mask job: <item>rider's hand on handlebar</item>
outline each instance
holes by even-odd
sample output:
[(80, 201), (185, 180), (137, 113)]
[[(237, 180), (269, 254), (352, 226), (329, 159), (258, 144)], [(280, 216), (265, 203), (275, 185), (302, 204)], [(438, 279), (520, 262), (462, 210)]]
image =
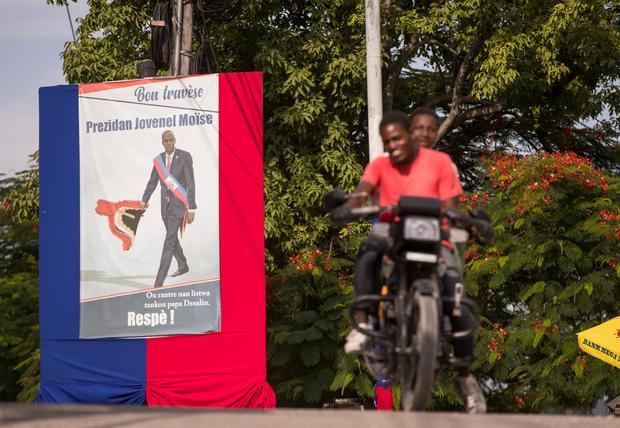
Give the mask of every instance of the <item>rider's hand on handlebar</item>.
[(344, 205), (336, 208), (331, 212), (331, 220), (335, 223), (343, 223), (349, 221), (351, 218), (351, 213), (350, 208)]
[(479, 207), (474, 208), (470, 210), (470, 215), (475, 218), (487, 221), (487, 222), (491, 222), (491, 219), (488, 213), (483, 209)]
[(490, 217), (486, 211), (481, 208), (477, 207), (470, 211), (470, 216), (476, 219), (483, 220), (483, 222), (480, 222), (480, 226), (474, 225), (470, 226), (470, 232), (473, 238), (477, 241), (483, 244), (489, 244), (493, 241), (494, 237), (494, 231), (492, 226), (490, 222), (491, 221)]

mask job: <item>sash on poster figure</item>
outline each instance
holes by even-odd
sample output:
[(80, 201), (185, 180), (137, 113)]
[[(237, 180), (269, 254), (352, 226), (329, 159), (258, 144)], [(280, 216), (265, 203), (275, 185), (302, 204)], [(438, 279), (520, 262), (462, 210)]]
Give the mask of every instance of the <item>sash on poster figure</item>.
[(80, 217), (80, 338), (139, 337), (202, 333), (220, 331), (221, 317), (220, 309), (218, 123), (218, 75), (209, 75), (170, 80), (156, 80), (128, 86), (126, 82), (79, 85)]

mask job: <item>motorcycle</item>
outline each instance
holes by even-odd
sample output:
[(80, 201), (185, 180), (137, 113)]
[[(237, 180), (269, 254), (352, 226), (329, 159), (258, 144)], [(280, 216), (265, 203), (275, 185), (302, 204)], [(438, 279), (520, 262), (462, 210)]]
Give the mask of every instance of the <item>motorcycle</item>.
[[(349, 313), (349, 320), (353, 328), (370, 337), (362, 348), (361, 355), (368, 370), (377, 381), (386, 379), (401, 386), (401, 409), (409, 411), (426, 409), (440, 366), (457, 367), (466, 363), (451, 355), (450, 344), (452, 340), (475, 334), (475, 329), (454, 331), (447, 310), (452, 310), (452, 315), (459, 316), (465, 304), (474, 315), (478, 313), (477, 305), (465, 295), (463, 285), (458, 282), (453, 295), (442, 295), (440, 273), (442, 241), (448, 241), (462, 249), (472, 233), (482, 243), (490, 243), (493, 238), (493, 229), (486, 214), (481, 210), (468, 215), (451, 209), (441, 212), (439, 199), (403, 196), (396, 206), (385, 207), (373, 206), (343, 209), (343, 205), (350, 199), (368, 195), (360, 194), (347, 194), (339, 189), (325, 194), (324, 205), (327, 210), (338, 213), (337, 223), (373, 217), (379, 221), (373, 222), (371, 234), (385, 240), (386, 250), (381, 272), (385, 282), (381, 295), (359, 295), (353, 300)], [(353, 316), (356, 310), (370, 304), (379, 308), (372, 329), (360, 327)]]

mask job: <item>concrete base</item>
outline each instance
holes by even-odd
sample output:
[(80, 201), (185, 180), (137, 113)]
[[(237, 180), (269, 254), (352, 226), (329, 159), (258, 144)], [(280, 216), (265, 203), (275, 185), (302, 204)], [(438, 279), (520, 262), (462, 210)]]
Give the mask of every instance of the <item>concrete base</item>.
[(206, 409), (130, 407), (122, 406), (72, 405), (40, 405), (13, 403), (1, 403), (0, 408), (0, 427), (60, 427), (64, 428), (79, 427), (146, 427), (150, 428), (163, 427), (189, 428), (199, 426), (212, 428), (216, 427), (233, 428), (247, 427), (256, 428), (380, 428), (403, 427), (462, 428), (599, 428), (620, 427), (620, 420), (612, 416), (606, 417), (551, 415), (511, 415), (503, 414), (467, 415), (460, 413), (421, 412), (415, 413), (343, 410), (299, 409), (286, 409), (269, 411), (228, 410)]

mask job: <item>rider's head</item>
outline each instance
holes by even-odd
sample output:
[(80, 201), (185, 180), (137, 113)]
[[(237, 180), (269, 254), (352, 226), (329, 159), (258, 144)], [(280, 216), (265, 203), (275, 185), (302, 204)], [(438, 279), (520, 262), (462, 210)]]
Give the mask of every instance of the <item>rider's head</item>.
[(405, 113), (398, 111), (390, 111), (384, 115), (380, 123), (379, 128), (385, 151), (389, 154), (391, 160), (397, 164), (405, 164), (412, 161), (417, 154), (418, 146), (412, 138), (409, 128), (410, 123), (409, 118)]
[(410, 114), (411, 120), (410, 126), (412, 137), (420, 146), (430, 148), (433, 146), (437, 138), (440, 120), (434, 110), (428, 107), (418, 107)]

